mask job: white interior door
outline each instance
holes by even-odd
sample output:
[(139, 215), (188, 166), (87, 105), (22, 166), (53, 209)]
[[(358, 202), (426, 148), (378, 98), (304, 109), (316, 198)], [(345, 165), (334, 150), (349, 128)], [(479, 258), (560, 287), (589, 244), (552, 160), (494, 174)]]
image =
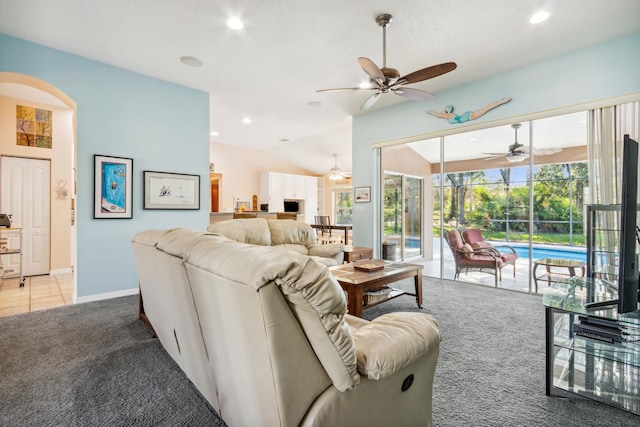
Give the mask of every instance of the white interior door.
[(1, 170), (2, 176), (2, 188), (0, 204), (0, 212), (12, 215), (12, 227), (19, 227), (23, 228), (22, 239), (22, 275), (27, 276), (49, 274), (50, 268), (50, 160), (32, 159), (6, 156), (2, 156)]

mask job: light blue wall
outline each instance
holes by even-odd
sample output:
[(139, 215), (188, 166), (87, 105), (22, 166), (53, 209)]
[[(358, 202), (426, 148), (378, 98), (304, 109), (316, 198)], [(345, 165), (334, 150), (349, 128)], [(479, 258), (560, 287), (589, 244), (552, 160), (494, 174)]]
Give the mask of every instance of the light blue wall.
[[(457, 114), (483, 107), (487, 104), (505, 97), (511, 97), (512, 101), (491, 111), (484, 116), (470, 123), (475, 124), (548, 111), (556, 109), (640, 92), (640, 32), (526, 67), (461, 86), (437, 94), (434, 100), (428, 103), (410, 102), (354, 117), (352, 127), (353, 186), (374, 186), (374, 152), (371, 144), (437, 132), (448, 131), (458, 126), (462, 133), (464, 124), (452, 125), (445, 120), (426, 114), (426, 110), (442, 111), (446, 105), (454, 105)], [(353, 245), (375, 247), (378, 243), (374, 238), (376, 217), (374, 212), (375, 204), (358, 204), (353, 214), (354, 232)]]
[[(184, 226), (205, 231), (209, 221), (209, 97), (207, 93), (163, 81), (20, 40), (0, 34), (0, 72), (19, 73), (37, 78), (55, 86), (75, 101), (77, 108), (77, 297), (89, 297), (137, 288), (137, 277), (130, 242), (133, 234), (144, 229)], [(133, 219), (93, 219), (93, 158), (95, 154), (133, 158)], [(202, 208), (198, 211), (162, 211), (142, 209), (143, 191), (142, 170), (174, 172), (201, 175), (200, 195)]]

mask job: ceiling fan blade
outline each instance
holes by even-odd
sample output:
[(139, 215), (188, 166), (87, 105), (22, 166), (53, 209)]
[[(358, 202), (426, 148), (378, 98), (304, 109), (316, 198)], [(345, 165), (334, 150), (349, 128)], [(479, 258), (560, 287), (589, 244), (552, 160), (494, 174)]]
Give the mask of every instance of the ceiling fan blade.
[(359, 57), (358, 62), (364, 71), (375, 81), (379, 84), (381, 84), (386, 80), (382, 71), (374, 62), (369, 59), (365, 57)]
[(544, 148), (540, 149), (534, 148), (533, 153), (535, 155), (543, 156), (550, 155), (558, 153), (563, 150), (560, 148)]
[(401, 87), (403, 88), (391, 89), (395, 94), (403, 97), (417, 101), (427, 101), (431, 100), (434, 96), (427, 92), (411, 88)]
[(509, 155), (508, 153), (506, 154), (488, 153), (481, 153), (484, 154), (493, 154), (489, 157), (484, 158), (481, 160), (491, 160), (496, 159), (501, 157), (505, 157)]
[(418, 82), (433, 78), (447, 73), (452, 71), (457, 68), (457, 64), (453, 62), (449, 62), (440, 64), (421, 69), (401, 77), (399, 81), (405, 82), (402, 84), (409, 84)]
[(342, 88), (324, 89), (316, 90), (316, 92), (321, 92), (340, 91), (345, 91), (370, 90), (376, 90), (376, 88), (364, 88), (356, 87), (352, 87), (350, 88)]
[(376, 103), (379, 98), (381, 94), (380, 92), (377, 92), (372, 95), (362, 104), (361, 109), (362, 110), (366, 110), (368, 109)]

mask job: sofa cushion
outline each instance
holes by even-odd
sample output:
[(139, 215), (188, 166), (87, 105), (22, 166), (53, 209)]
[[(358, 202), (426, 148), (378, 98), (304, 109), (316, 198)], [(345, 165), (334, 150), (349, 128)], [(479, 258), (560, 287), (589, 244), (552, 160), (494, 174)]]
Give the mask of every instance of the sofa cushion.
[(271, 234), (271, 245), (282, 245), (287, 244), (300, 245), (308, 248), (317, 246), (316, 233), (310, 225), (302, 221), (295, 221), (269, 220), (268, 224)]
[(137, 233), (133, 236), (132, 241), (134, 243), (141, 244), (146, 246), (155, 247), (162, 236), (170, 230), (164, 229), (149, 229)]
[(310, 258), (325, 266), (330, 267), (334, 266), (339, 265), (337, 260), (333, 258), (324, 257), (318, 256), (310, 256)]
[(440, 342), (441, 338), (438, 322), (430, 315), (418, 313), (396, 312), (382, 315), (374, 319), (370, 322), (357, 328), (352, 334), (356, 346), (357, 364), (359, 373), (371, 379), (380, 379), (391, 375), (414, 362)]
[(284, 243), (286, 244), (274, 245), (273, 246), (281, 249), (285, 249), (291, 251), (296, 252), (303, 255), (308, 255), (308, 250), (305, 246), (298, 244), (294, 244)]
[[(345, 296), (340, 286), (325, 266), (313, 261), (309, 257), (292, 252), (283, 257), (283, 250), (277, 247), (264, 248), (235, 242), (219, 235), (205, 235), (195, 237), (193, 244), (189, 246), (185, 253), (185, 262), (202, 269), (257, 290), (273, 282), (278, 286), (298, 319), (315, 353), (337, 389), (343, 391), (353, 387), (359, 383), (354, 345), (349, 328), (344, 319), (347, 310)], [(289, 223), (293, 221), (281, 221)]]
[(166, 231), (159, 239), (156, 246), (158, 249), (168, 254), (178, 257), (182, 257), (185, 250), (192, 241), (193, 237), (203, 233), (204, 232), (199, 232), (186, 228), (174, 228)]
[(243, 219), (224, 221), (216, 223), (210, 224), (207, 229), (209, 232), (222, 235), (238, 242), (266, 246), (272, 246), (271, 235), (267, 221), (263, 218), (256, 218), (252, 219)]

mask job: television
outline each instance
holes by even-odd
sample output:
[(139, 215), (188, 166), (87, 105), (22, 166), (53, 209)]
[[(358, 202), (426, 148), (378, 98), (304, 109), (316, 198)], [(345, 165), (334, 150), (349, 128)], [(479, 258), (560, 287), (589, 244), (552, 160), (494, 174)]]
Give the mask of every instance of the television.
[(638, 142), (631, 139), (628, 135), (624, 135), (622, 165), (621, 199), (620, 208), (620, 233), (618, 243), (619, 250), (618, 257), (618, 300), (595, 302), (586, 304), (586, 309), (617, 305), (617, 313), (628, 313), (638, 310), (639, 292), (639, 277), (637, 248), (638, 234), (637, 219), (638, 161)]
[(284, 212), (299, 212), (299, 202), (297, 201), (289, 201), (285, 200), (284, 203)]
[(623, 145), (622, 184), (621, 189), (622, 193), (621, 202), (621, 224), (619, 244), (618, 302), (618, 313), (626, 313), (636, 311), (638, 306), (639, 279), (637, 249), (637, 236), (636, 232), (637, 226), (638, 150), (638, 143), (630, 138), (629, 135), (625, 135)]

